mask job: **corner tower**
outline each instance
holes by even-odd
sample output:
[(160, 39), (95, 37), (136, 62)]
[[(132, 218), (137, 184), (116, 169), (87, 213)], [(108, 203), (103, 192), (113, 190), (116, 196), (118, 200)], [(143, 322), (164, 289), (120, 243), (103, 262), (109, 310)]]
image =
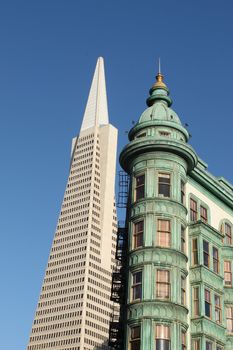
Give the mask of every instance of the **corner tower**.
[(143, 112), (137, 123), (129, 132), (129, 143), (120, 154), (120, 164), (130, 177), (130, 188), (127, 219), (129, 232), (128, 253), (128, 291), (126, 311), (127, 324), (125, 349), (144, 350), (161, 349), (165, 350), (178, 349), (186, 349), (187, 339), (187, 331), (189, 327), (189, 313), (187, 305), (188, 296), (186, 290), (188, 279), (187, 224), (187, 211), (185, 199), (185, 185), (187, 181), (187, 177), (197, 164), (197, 155), (188, 143), (189, 135), (186, 129), (182, 125), (178, 116), (175, 111), (171, 109), (172, 102), (162, 74), (158, 73), (155, 83), (150, 90), (150, 95), (147, 101), (148, 108)]

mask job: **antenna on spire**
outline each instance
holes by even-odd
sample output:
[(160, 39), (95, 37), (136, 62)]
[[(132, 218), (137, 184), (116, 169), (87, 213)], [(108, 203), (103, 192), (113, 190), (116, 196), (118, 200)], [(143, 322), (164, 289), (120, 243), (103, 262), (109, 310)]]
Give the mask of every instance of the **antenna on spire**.
[(159, 56), (158, 63), (158, 73), (161, 74), (161, 63), (160, 58)]

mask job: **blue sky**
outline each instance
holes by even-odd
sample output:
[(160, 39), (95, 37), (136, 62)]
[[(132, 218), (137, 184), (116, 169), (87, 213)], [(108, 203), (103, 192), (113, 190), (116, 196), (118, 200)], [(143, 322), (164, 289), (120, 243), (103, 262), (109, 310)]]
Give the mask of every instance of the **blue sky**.
[(209, 170), (217, 176), (223, 176), (233, 184), (232, 140), (233, 116), (232, 110), (233, 90), (232, 84), (233, 78), (233, 4), (231, 0), (222, 2), (213, 0), (197, 1), (180, 0), (176, 1), (120, 1), (105, 0), (87, 1), (60, 0), (20, 1), (2, 0), (0, 7), (0, 106), (1, 126), (0, 130), (1, 176), (1, 261), (0, 318), (1, 348), (5, 350), (22, 350), (26, 347), (60, 207), (68, 173), (71, 140), (79, 131), (97, 56), (104, 56), (105, 63), (110, 120), (119, 130), (119, 150), (127, 141), (126, 131), (132, 127), (132, 121), (136, 121), (146, 106), (145, 101), (157, 70), (157, 58), (161, 57), (163, 72), (174, 102), (173, 107), (184, 123), (188, 123), (191, 136), (191, 143), (201, 158), (209, 164)]

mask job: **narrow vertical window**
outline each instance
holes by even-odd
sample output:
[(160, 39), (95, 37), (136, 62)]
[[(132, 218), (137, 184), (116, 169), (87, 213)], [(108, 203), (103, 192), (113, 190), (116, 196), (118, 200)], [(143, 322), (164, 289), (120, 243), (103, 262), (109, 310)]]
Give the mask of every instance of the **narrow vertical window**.
[(203, 240), (203, 260), (204, 266), (209, 267), (209, 243), (207, 241)]
[(212, 350), (213, 349), (212, 346), (212, 342), (206, 341), (206, 350)]
[(233, 333), (233, 307), (226, 307), (226, 312), (227, 328), (227, 332), (232, 333)]
[(181, 334), (182, 342), (182, 350), (186, 350), (187, 348), (186, 336), (186, 332), (184, 331), (183, 330)]
[(186, 251), (186, 243), (185, 230), (184, 226), (181, 226), (181, 250), (184, 254)]
[(217, 248), (215, 247), (213, 247), (213, 270), (215, 273), (219, 273), (219, 253)]
[(211, 294), (209, 290), (207, 289), (205, 289), (205, 316), (209, 317), (210, 319), (211, 317)]
[(140, 350), (140, 326), (135, 326), (137, 327), (132, 327), (131, 330), (130, 347), (130, 350)]
[(202, 206), (200, 206), (200, 215), (201, 221), (204, 221), (202, 222), (207, 223), (208, 221), (207, 212), (207, 208), (206, 208)]
[(140, 221), (134, 224), (134, 230), (133, 243), (133, 247), (135, 248), (142, 247), (143, 245), (143, 238), (144, 222), (142, 221)]
[(230, 286), (228, 287), (232, 286), (232, 276), (231, 265), (231, 261), (224, 261), (224, 282), (225, 286)]
[(217, 323), (221, 323), (221, 299), (219, 295), (215, 295), (214, 297), (215, 303), (215, 320)]
[(165, 325), (156, 325), (156, 350), (170, 350), (170, 327)]
[(232, 243), (232, 233), (231, 226), (229, 224), (225, 223), (224, 229), (225, 233), (224, 231), (226, 239), (226, 244), (227, 244), (231, 245)]
[(170, 197), (170, 174), (163, 173), (159, 173), (158, 176), (158, 194), (161, 196), (166, 197)]
[(185, 205), (185, 184), (183, 180), (181, 180), (181, 203)]
[(145, 176), (143, 173), (142, 175), (136, 176), (135, 179), (135, 199), (136, 201), (145, 197)]
[(157, 270), (156, 290), (156, 297), (159, 298), (166, 299), (170, 299), (170, 271), (166, 270)]
[(193, 350), (200, 350), (200, 340), (199, 339), (195, 339), (194, 341), (193, 339)]
[(142, 271), (139, 271), (132, 274), (132, 300), (134, 300), (141, 299), (142, 295)]
[(171, 227), (170, 220), (166, 220), (158, 219), (157, 224), (158, 229), (157, 230), (157, 235), (156, 244), (163, 247), (170, 247), (171, 245)]
[(199, 262), (198, 257), (198, 239), (196, 238), (192, 240), (192, 259), (193, 265), (198, 265)]
[(194, 317), (198, 317), (199, 315), (199, 287), (193, 287), (193, 313)]
[(181, 303), (182, 305), (186, 305), (186, 280), (184, 276), (181, 276)]
[(193, 221), (197, 221), (197, 202), (191, 198), (190, 201), (190, 220)]

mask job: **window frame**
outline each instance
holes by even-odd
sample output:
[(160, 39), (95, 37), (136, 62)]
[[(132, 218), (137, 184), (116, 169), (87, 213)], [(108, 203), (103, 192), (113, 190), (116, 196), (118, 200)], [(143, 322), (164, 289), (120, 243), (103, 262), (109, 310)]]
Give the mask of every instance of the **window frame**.
[[(213, 271), (218, 274), (219, 274), (219, 249), (214, 246), (212, 246), (212, 250), (213, 266)], [(215, 257), (214, 250), (217, 252), (217, 257)]]
[[(141, 325), (137, 325), (130, 327), (130, 350), (137, 350), (137, 346), (139, 342), (139, 349), (142, 347), (140, 345), (141, 341)], [(135, 337), (131, 336), (133, 335), (133, 330), (137, 328), (139, 328), (139, 337)], [(134, 345), (132, 344), (136, 344), (136, 349), (134, 349)]]
[(181, 198), (180, 199), (182, 204), (185, 205), (185, 197), (186, 193), (185, 188), (185, 182), (182, 178), (181, 180), (180, 183), (180, 194)]
[[(156, 298), (159, 299), (167, 300), (171, 300), (171, 274), (169, 269), (156, 269)], [(168, 277), (167, 280), (161, 280), (161, 277), (160, 279), (158, 274), (166, 272)], [(162, 295), (164, 290), (168, 291), (167, 292), (167, 296)], [(161, 291), (162, 289), (162, 293)]]
[[(196, 222), (198, 219), (198, 204), (196, 200), (191, 197), (190, 198), (190, 221), (192, 222)], [(192, 205), (193, 203), (194, 205), (194, 206)]]
[[(205, 311), (205, 317), (208, 317), (206, 318), (212, 319), (212, 305), (211, 300), (212, 294), (210, 289), (206, 288), (204, 288), (204, 301), (205, 305), (204, 309)], [(209, 317), (206, 313), (206, 305), (208, 305), (209, 311)], [(209, 295), (209, 300), (207, 299), (206, 298), (206, 291)]]
[[(133, 223), (133, 239), (132, 246), (133, 244), (133, 249), (135, 249), (143, 247), (144, 228), (144, 218)], [(137, 227), (141, 224), (142, 224), (142, 229), (137, 231)], [(141, 245), (139, 244), (138, 243), (138, 239), (140, 243), (141, 241)]]
[[(232, 287), (232, 264), (231, 260), (224, 260), (224, 283), (224, 287)], [(227, 281), (225, 277), (227, 273), (229, 276), (230, 274), (230, 284), (226, 284), (226, 280)], [(226, 270), (225, 268), (226, 264), (225, 263), (229, 263), (230, 269), (231, 270)]]
[[(208, 211), (207, 207), (201, 204), (200, 205), (200, 220), (205, 223), (208, 223)], [(203, 214), (204, 212), (204, 216)]]
[(181, 305), (185, 306), (186, 304), (186, 277), (183, 275), (181, 275)]
[[(171, 246), (171, 221), (170, 219), (162, 218), (157, 218), (156, 242), (156, 246), (168, 248), (172, 247)], [(168, 224), (168, 231), (164, 230), (162, 230), (162, 222), (167, 222)], [(162, 242), (160, 241), (164, 241), (166, 242), (164, 245), (160, 243)], [(161, 229), (159, 228), (161, 227)], [(161, 223), (161, 226), (160, 225)], [(163, 238), (165, 239), (162, 239)]]
[[(221, 324), (222, 320), (222, 305), (221, 296), (217, 294), (214, 294), (214, 298), (215, 312), (215, 322), (219, 324)], [(216, 303), (216, 298), (218, 298), (219, 302), (220, 303)], [(216, 317), (217, 313), (220, 316)]]
[[(146, 177), (145, 173), (141, 173), (134, 176), (134, 200), (137, 201), (145, 198), (145, 183)], [(143, 182), (138, 185), (137, 183), (137, 179), (141, 178), (139, 177), (143, 178)], [(143, 189), (142, 192), (143, 192), (141, 195), (141, 188)]]
[[(208, 268), (210, 268), (210, 244), (207, 240), (203, 239), (203, 265)], [(208, 251), (204, 249), (206, 248), (204, 247), (205, 243), (206, 243), (208, 247)], [(207, 266), (205, 263), (205, 259), (207, 256)]]
[[(192, 239), (192, 265), (195, 266), (199, 265), (199, 255), (198, 242), (198, 238), (196, 237)], [(194, 242), (196, 242), (195, 246), (194, 247)]]
[[(158, 196), (164, 198), (171, 198), (171, 173), (164, 171), (159, 171), (158, 174)], [(162, 189), (160, 192), (161, 187), (160, 186), (167, 188), (168, 188), (168, 195), (165, 194), (167, 193), (163, 193)], [(160, 179), (165, 179), (168, 178), (169, 180), (169, 182), (164, 181), (160, 181)], [(164, 192), (166, 192), (165, 190)]]
[(193, 316), (195, 317), (199, 317), (200, 315), (200, 287), (198, 286), (194, 286), (193, 289)]
[[(157, 342), (162, 344), (166, 342), (167, 342), (168, 348), (170, 350), (171, 348), (171, 326), (167, 324), (159, 323), (158, 322), (155, 326), (155, 349), (157, 350), (158, 345)], [(158, 334), (158, 330), (159, 332), (161, 334)], [(164, 349), (166, 348), (164, 347), (163, 347)], [(160, 330), (159, 328), (160, 326)]]
[[(226, 327), (227, 333), (233, 334), (233, 306), (226, 306)], [(229, 330), (228, 325), (229, 322), (228, 322), (230, 319), (231, 329), (232, 330)], [(229, 310), (231, 310), (230, 313), (231, 314), (229, 318), (228, 311)]]
[(182, 224), (181, 227), (181, 252), (185, 254), (186, 254), (186, 230), (184, 226)]
[[(143, 277), (142, 270), (138, 270), (133, 272), (132, 273), (131, 293), (131, 300), (134, 301), (141, 300), (142, 298), (142, 279)], [(135, 278), (137, 274), (141, 273), (141, 280), (140, 282), (134, 281), (134, 276)], [(139, 291), (140, 297), (136, 297), (138, 292), (137, 290), (139, 287), (140, 293)]]

